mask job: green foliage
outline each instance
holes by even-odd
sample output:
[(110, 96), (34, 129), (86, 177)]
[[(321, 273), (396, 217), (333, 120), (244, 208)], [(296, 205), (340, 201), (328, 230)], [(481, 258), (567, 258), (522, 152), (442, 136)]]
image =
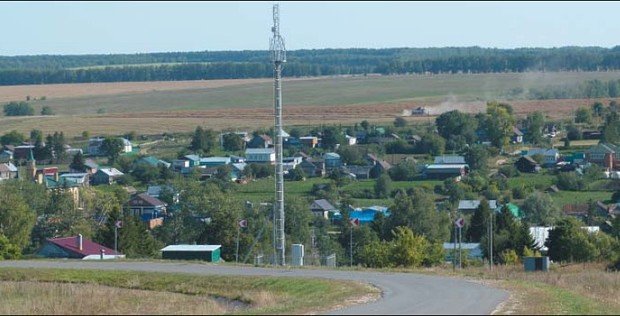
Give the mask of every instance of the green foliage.
[(581, 107), (576, 110), (575, 115), (575, 123), (583, 123), (588, 124), (592, 123), (592, 113), (590, 109), (585, 107)]
[(581, 140), (582, 138), (582, 133), (580, 129), (576, 126), (572, 124), (570, 125), (568, 125), (566, 129), (567, 133), (567, 136), (566, 136), (568, 140)]
[(306, 175), (304, 171), (300, 166), (296, 166), (295, 168), (289, 171), (288, 176), (289, 179), (295, 181), (300, 181), (306, 178)]
[(190, 145), (190, 149), (195, 152), (207, 154), (213, 150), (216, 146), (216, 134), (212, 129), (204, 130), (201, 126), (197, 126), (194, 133), (192, 137)]
[(416, 233), (426, 237), (431, 242), (439, 242), (447, 239), (450, 235), (450, 221), (446, 212), (438, 212), (435, 207), (433, 194), (421, 188), (413, 188), (405, 194), (401, 192), (397, 194), (393, 204), (390, 208), (391, 215), (386, 219), (387, 225), (386, 231), (389, 231), (399, 226), (409, 227)]
[(255, 163), (250, 163), (244, 168), (243, 173), (246, 176), (250, 178), (255, 178), (257, 179), (269, 177), (274, 175), (275, 171), (272, 165)]
[(400, 117), (396, 117), (394, 121), (394, 126), (400, 128), (405, 127), (407, 124), (407, 120), (402, 117), (398, 116)]
[(580, 228), (582, 224), (577, 220), (571, 217), (560, 219), (553, 229), (549, 231), (549, 235), (545, 244), (548, 248), (548, 254), (551, 260), (558, 262), (586, 262), (594, 260), (597, 256), (597, 250), (593, 244), (588, 240), (587, 232)]
[(21, 145), (21, 143), (25, 140), (25, 136), (21, 133), (20, 133), (15, 130), (13, 130), (5, 134), (0, 137), (0, 144), (5, 145)]
[(503, 263), (507, 265), (515, 265), (520, 264), (520, 259), (518, 255), (514, 249), (507, 249), (509, 250), (504, 250), (501, 254), (500, 252), (500, 257)]
[(410, 181), (414, 179), (418, 175), (417, 171), (416, 164), (410, 161), (402, 161), (387, 171), (391, 179), (395, 181)]
[(43, 106), (41, 111), (40, 113), (45, 116), (48, 115), (55, 115), (55, 114), (51, 107), (47, 106)]
[(512, 177), (516, 177), (520, 175), (520, 173), (513, 163), (508, 165), (505, 165), (500, 167), (498, 170), (498, 172), (510, 178)]
[(339, 128), (335, 126), (326, 126), (322, 131), (321, 146), (327, 150), (333, 150), (337, 144), (345, 144), (345, 139), (341, 132)]
[(364, 163), (364, 157), (359, 147), (357, 146), (340, 146), (337, 152), (340, 155), (342, 162), (348, 165), (360, 165)]
[(523, 220), (533, 225), (553, 225), (561, 215), (559, 208), (555, 204), (552, 199), (548, 194), (536, 191), (528, 196), (527, 196), (521, 209), (524, 216)]
[(70, 169), (79, 172), (85, 172), (86, 170), (85, 160), (83, 154), (79, 152), (75, 154), (71, 163), (69, 166)]
[(28, 244), (30, 240), (30, 234), (35, 222), (35, 213), (28, 205), (18, 190), (18, 186), (6, 186), (0, 184), (0, 215), (0, 234), (5, 236), (9, 241), (9, 243), (21, 249), (25, 248)]
[(485, 127), (489, 138), (493, 145), (499, 148), (503, 148), (503, 146), (507, 145), (512, 134), (515, 121), (512, 112), (512, 108), (510, 105), (493, 101), (487, 103), (487, 108), (485, 122)]
[(543, 135), (542, 130), (544, 126), (545, 122), (544, 115), (539, 110), (528, 115), (525, 121), (526, 132), (524, 136), (527, 141), (533, 144), (540, 144), (543, 140)]
[(102, 143), (101, 148), (102, 152), (106, 155), (108, 159), (110, 164), (115, 163), (118, 158), (123, 150), (124, 146), (122, 139), (115, 137), (106, 137)]
[(29, 103), (21, 101), (22, 102), (12, 102), (8, 103), (3, 106), (4, 115), (7, 116), (33, 116), (34, 114), (34, 109)]
[[(444, 139), (448, 140), (448, 144), (460, 143), (454, 140), (457, 138), (463, 138), (463, 143), (472, 144), (476, 141), (476, 134), (475, 132), (478, 126), (477, 121), (469, 114), (461, 112), (457, 110), (447, 112), (443, 113), (436, 118), (435, 124), (439, 133)], [(459, 150), (461, 146), (456, 146), (450, 145), (450, 149)]]
[(421, 266), (425, 258), (425, 252), (429, 245), (427, 240), (423, 237), (418, 235), (415, 235), (411, 229), (406, 227), (396, 227), (393, 233), (394, 237), (390, 248), (390, 260), (394, 266), (411, 267), (417, 267)]
[(607, 114), (603, 128), (603, 134), (601, 140), (603, 142), (613, 143), (616, 144), (620, 143), (620, 115), (615, 111)]
[(11, 243), (8, 238), (1, 233), (0, 234), (0, 260), (10, 260), (19, 259), (21, 256), (21, 249), (17, 246)]
[(470, 224), (466, 234), (466, 238), (471, 242), (479, 242), (483, 236), (487, 233), (491, 214), (492, 210), (490, 208), (487, 200), (483, 199), (471, 218)]
[(243, 150), (245, 144), (241, 136), (234, 133), (227, 133), (223, 135), (222, 136), (222, 141), (224, 150), (229, 151), (238, 151)]
[(433, 156), (438, 156), (443, 154), (445, 150), (445, 141), (441, 136), (432, 133), (428, 133), (423, 136), (421, 140), (416, 147), (417, 152), (422, 153), (427, 153)]
[(586, 189), (586, 184), (584, 180), (581, 176), (577, 175), (576, 172), (560, 172), (557, 176), (556, 184), (559, 188), (563, 190), (578, 191)]
[(376, 179), (374, 189), (376, 198), (388, 198), (391, 191), (392, 182), (388, 174), (383, 174)]
[(151, 258), (159, 255), (159, 250), (164, 246), (161, 242), (155, 239), (142, 223), (135, 217), (131, 215), (122, 216), (123, 226), (119, 231), (119, 238), (118, 243), (119, 251), (124, 254), (129, 258), (143, 258), (147, 257)]
[(465, 160), (471, 169), (472, 170), (487, 170), (487, 165), (489, 155), (488, 151), (485, 146), (476, 144), (474, 144), (468, 148), (465, 154)]
[(141, 162), (136, 164), (131, 174), (133, 177), (144, 184), (147, 184), (153, 182), (158, 179), (160, 175), (160, 171), (158, 167), (153, 166), (145, 162)]

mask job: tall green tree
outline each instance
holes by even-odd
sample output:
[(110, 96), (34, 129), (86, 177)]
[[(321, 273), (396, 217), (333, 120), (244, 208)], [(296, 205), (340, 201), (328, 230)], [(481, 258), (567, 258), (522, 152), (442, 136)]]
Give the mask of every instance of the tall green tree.
[(79, 152), (75, 154), (71, 163), (69, 166), (71, 170), (75, 170), (79, 172), (85, 172), (86, 170), (85, 160), (83, 154)]
[(560, 218), (561, 214), (560, 210), (555, 204), (552, 198), (546, 193), (542, 193), (537, 191), (527, 196), (521, 209), (524, 215), (523, 221), (524, 220), (532, 225), (552, 225)]
[(0, 203), (0, 234), (5, 236), (9, 241), (9, 243), (23, 249), (27, 246), (30, 240), (30, 234), (35, 223), (35, 212), (29, 208), (26, 202), (15, 187), (7, 187), (0, 184), (0, 199), (3, 203)]
[(544, 115), (539, 110), (535, 112), (531, 113), (526, 117), (525, 122), (526, 132), (524, 136), (527, 141), (533, 144), (540, 144), (543, 140), (543, 130), (545, 122)]
[(549, 235), (545, 244), (548, 248), (548, 254), (551, 260), (558, 262), (586, 262), (595, 259), (596, 255), (596, 248), (588, 241), (587, 232), (579, 227), (583, 225), (577, 220), (573, 218), (562, 218), (554, 228), (549, 231)]
[(499, 103), (494, 101), (487, 103), (486, 129), (488, 137), (494, 146), (501, 148), (508, 144), (510, 137), (512, 134), (515, 121), (512, 112), (512, 107), (507, 104)]
[(487, 234), (487, 230), (489, 226), (489, 222), (491, 218), (491, 214), (492, 210), (490, 209), (488, 201), (484, 198), (474, 213), (471, 219), (469, 227), (467, 231), (466, 238), (472, 242), (480, 242), (481, 238)]
[(122, 152), (124, 146), (123, 142), (120, 138), (114, 137), (106, 137), (102, 143), (102, 149), (101, 147), (102, 152), (106, 155), (108, 159), (110, 164), (112, 164), (116, 162)]
[(381, 174), (375, 181), (375, 187), (374, 185), (375, 194), (376, 198), (388, 198), (390, 194), (391, 190), (392, 182), (388, 174)]

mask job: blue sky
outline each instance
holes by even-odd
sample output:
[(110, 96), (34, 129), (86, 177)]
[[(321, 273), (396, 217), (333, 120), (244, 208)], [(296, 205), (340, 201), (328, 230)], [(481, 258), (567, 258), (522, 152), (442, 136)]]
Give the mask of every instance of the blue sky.
[[(281, 2), (281, 31), (289, 49), (336, 48), (360, 47), (364, 48), (474, 46), (506, 48), (523, 47), (594, 46), (611, 47), (620, 44), (620, 3), (602, 2), (496, 2)], [(272, 2), (0, 2), (0, 55), (119, 53), (220, 50), (267, 49), (270, 35)]]

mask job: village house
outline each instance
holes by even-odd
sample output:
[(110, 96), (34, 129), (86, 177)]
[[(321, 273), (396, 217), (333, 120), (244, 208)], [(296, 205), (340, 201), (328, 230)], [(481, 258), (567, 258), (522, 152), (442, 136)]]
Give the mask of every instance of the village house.
[(47, 239), (42, 247), (37, 251), (36, 255), (40, 257), (51, 258), (77, 259), (88, 260), (114, 259), (125, 258), (125, 255), (124, 255), (104, 246), (82, 237), (82, 235), (68, 237)]
[(299, 137), (299, 141), (302, 145), (303, 146), (309, 148), (316, 148), (319, 142), (318, 138), (314, 136), (302, 136), (304, 137)]
[[(90, 138), (88, 144), (88, 153), (92, 156), (101, 156), (106, 154), (102, 149), (103, 143), (106, 138), (100, 137)], [(132, 152), (133, 146), (130, 141), (126, 139), (121, 137), (121, 140), (123, 144), (121, 152), (124, 153)]]
[(515, 163), (515, 167), (521, 172), (528, 173), (532, 173), (540, 171), (541, 169), (540, 165), (532, 158), (529, 156), (521, 156)]
[(608, 143), (600, 143), (596, 145), (589, 148), (585, 153), (585, 161), (590, 162), (588, 163), (596, 164), (605, 168), (609, 171), (614, 170), (620, 169), (620, 158), (618, 155), (619, 147), (615, 145)]
[(139, 217), (142, 222), (146, 222), (149, 229), (152, 229), (163, 224), (163, 217), (166, 213), (167, 204), (160, 200), (145, 193), (141, 193), (134, 196), (129, 200), (128, 205), (130, 213), (134, 216)]
[(299, 165), (302, 169), (307, 177), (323, 177), (326, 172), (325, 163), (323, 159), (307, 158), (302, 161)]
[(246, 148), (248, 149), (253, 148), (258, 149), (260, 148), (265, 149), (273, 146), (273, 142), (270, 136), (263, 134), (261, 135), (256, 135), (247, 143)]
[(104, 184), (110, 185), (116, 182), (117, 180), (125, 174), (115, 168), (100, 168), (92, 177), (91, 181), (93, 185)]
[(329, 213), (332, 212), (336, 212), (337, 208), (333, 206), (330, 202), (324, 199), (319, 199), (321, 200), (316, 200), (310, 205), (310, 209), (312, 213), (316, 216), (321, 217), (328, 219), (329, 217)]
[(10, 163), (0, 163), (0, 181), (11, 179), (17, 179), (19, 174), (16, 166), (9, 162)]
[(461, 177), (466, 175), (469, 170), (469, 166), (466, 164), (430, 164), (425, 166), (422, 173), (425, 178), (432, 179), (443, 179), (453, 177)]
[(189, 154), (191, 155), (186, 155), (181, 159), (189, 161), (189, 168), (195, 167), (200, 165), (200, 158), (199, 156), (194, 154)]
[(339, 168), (342, 164), (341, 158), (339, 154), (331, 152), (329, 153), (325, 153), (323, 156), (324, 161), (326, 170), (329, 171)]
[(6, 163), (10, 162), (14, 159), (13, 152), (14, 151), (3, 149), (1, 150), (0, 151), (0, 162), (2, 163)]
[(374, 166), (370, 165), (361, 166), (355, 165), (348, 165), (341, 168), (342, 172), (353, 175), (357, 180), (369, 179), (371, 171)]
[(434, 164), (466, 164), (465, 159), (463, 156), (449, 155), (441, 155), (443, 156), (438, 156), (434, 157)]
[(229, 164), (232, 162), (230, 157), (207, 157), (205, 158), (200, 158), (199, 162), (200, 166), (211, 167), (216, 167)]
[(275, 164), (275, 150), (272, 148), (247, 148), (245, 152), (246, 160), (249, 163), (266, 163)]
[[(474, 213), (479, 206), (481, 202), (481, 200), (459, 200), (458, 208), (456, 209), (460, 212), (465, 213)], [(498, 208), (497, 200), (488, 200), (488, 203), (490, 210), (497, 210)]]
[(518, 144), (523, 143), (523, 133), (519, 128), (515, 127), (513, 127), (513, 132), (511, 137), (511, 141), (512, 143), (516, 143)]
[(558, 149), (549, 149), (533, 148), (522, 152), (522, 156), (533, 156), (538, 155), (543, 157), (541, 164), (544, 166), (554, 166), (558, 161), (560, 157)]

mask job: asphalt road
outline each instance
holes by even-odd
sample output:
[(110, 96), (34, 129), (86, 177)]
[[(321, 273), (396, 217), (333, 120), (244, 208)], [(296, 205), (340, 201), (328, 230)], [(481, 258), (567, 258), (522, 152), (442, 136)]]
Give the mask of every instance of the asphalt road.
[(124, 262), (63, 260), (51, 261), (0, 261), (0, 267), (39, 268), (65, 268), (142, 271), (184, 273), (207, 275), (283, 276), (351, 280), (365, 282), (375, 285), (382, 290), (382, 298), (373, 302), (355, 305), (331, 312), (333, 314), (489, 314), (502, 302), (508, 298), (508, 293), (503, 290), (492, 288), (464, 280), (452, 278), (404, 273), (394, 273), (303, 269), (239, 267), (222, 265), (183, 263)]

